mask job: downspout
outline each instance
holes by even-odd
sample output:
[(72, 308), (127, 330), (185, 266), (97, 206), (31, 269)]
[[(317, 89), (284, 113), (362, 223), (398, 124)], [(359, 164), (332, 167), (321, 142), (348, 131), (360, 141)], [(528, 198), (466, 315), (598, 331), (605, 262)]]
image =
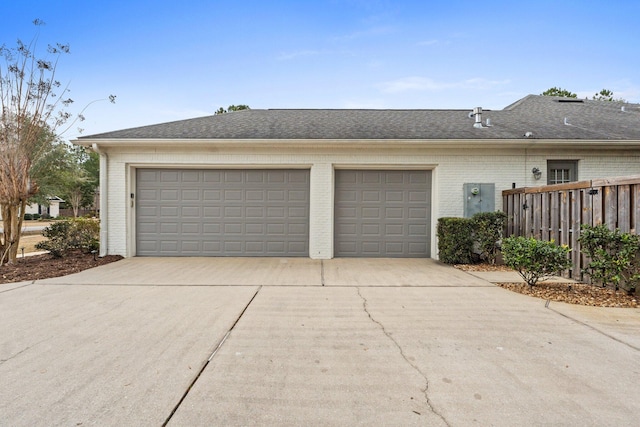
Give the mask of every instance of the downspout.
[(100, 204), (100, 251), (99, 256), (104, 258), (108, 253), (108, 175), (107, 171), (108, 163), (108, 157), (106, 153), (100, 149), (96, 143), (92, 143), (92, 147), (93, 151), (99, 154), (100, 158)]

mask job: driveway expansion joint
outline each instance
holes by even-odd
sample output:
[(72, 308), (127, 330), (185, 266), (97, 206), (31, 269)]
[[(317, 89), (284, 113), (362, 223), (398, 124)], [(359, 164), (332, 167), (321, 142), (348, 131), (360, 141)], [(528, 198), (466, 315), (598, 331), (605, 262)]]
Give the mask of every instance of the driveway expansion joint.
[(162, 427), (166, 427), (182, 404), (195, 384), (199, 379), (211, 361), (226, 341), (235, 327), (243, 316), (262, 288), (260, 285), (253, 295), (223, 337), (217, 344), (210, 355), (200, 368), (187, 388), (180, 399), (162, 425)]
[(548, 300), (544, 307), (555, 313), (578, 324), (583, 326), (605, 336), (634, 350), (640, 351), (640, 347), (635, 346), (620, 339), (597, 328), (589, 324), (582, 321), (576, 319), (570, 316), (560, 312), (551, 307), (550, 306), (550, 300)]
[(363, 300), (363, 308), (369, 319), (381, 329), (383, 333), (394, 345), (398, 349), (401, 356), (407, 364), (423, 378), (425, 382), (425, 386), (422, 390), (426, 403), (430, 411), (444, 422), (446, 426), (451, 426), (444, 416), (436, 410), (429, 396), (429, 380), (427, 376), (416, 364), (411, 361), (395, 338), (388, 332), (383, 324), (372, 316), (368, 308), (368, 300), (361, 294), (360, 287), (356, 287), (358, 295)]
[[(14, 287), (9, 289), (1, 290), (0, 293), (3, 293), (12, 291), (17, 289), (21, 289), (28, 286), (36, 284), (36, 280), (34, 280), (29, 283), (26, 283), (20, 286)], [(9, 286), (12, 283), (8, 283)]]

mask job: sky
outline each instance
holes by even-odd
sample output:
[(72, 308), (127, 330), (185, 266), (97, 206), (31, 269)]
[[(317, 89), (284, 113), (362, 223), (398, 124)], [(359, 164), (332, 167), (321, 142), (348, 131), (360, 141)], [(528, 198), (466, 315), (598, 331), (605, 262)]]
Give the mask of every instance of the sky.
[[(605, 87), (629, 102), (640, 102), (640, 2), (633, 0), (558, 0), (516, 1), (354, 0), (136, 1), (19, 0), (3, 4), (3, 23), (0, 27), (0, 44), (13, 48), (18, 38), (26, 42), (38, 37), (39, 56), (46, 57), (46, 44), (69, 43), (72, 52), (59, 59), (56, 78), (68, 87), (74, 103), (69, 112), (77, 113), (84, 109), (85, 121), (73, 123), (63, 135), (64, 139), (122, 129), (210, 115), (219, 108), (242, 103), (254, 108), (473, 109), (501, 109), (529, 94), (539, 94), (550, 87), (560, 87), (589, 98)], [(37, 18), (47, 24), (36, 28), (31, 22)], [(112, 94), (117, 96), (115, 105), (105, 100)]]

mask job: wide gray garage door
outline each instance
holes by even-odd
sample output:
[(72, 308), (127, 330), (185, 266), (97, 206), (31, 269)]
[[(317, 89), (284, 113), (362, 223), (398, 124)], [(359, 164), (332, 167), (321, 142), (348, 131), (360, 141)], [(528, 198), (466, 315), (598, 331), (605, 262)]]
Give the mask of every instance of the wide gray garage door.
[(136, 177), (136, 251), (138, 256), (308, 256), (309, 226), (309, 170), (214, 170), (138, 169)]
[(431, 171), (336, 170), (334, 250), (335, 256), (350, 257), (430, 257), (431, 185)]

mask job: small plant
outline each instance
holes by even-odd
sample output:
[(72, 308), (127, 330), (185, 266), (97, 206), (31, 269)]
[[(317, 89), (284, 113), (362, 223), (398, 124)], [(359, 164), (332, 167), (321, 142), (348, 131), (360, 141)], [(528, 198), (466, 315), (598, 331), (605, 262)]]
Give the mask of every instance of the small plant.
[(29, 213), (26, 213), (24, 216), (24, 220), (31, 220), (33, 219), (33, 215)]
[(473, 237), (471, 220), (466, 218), (456, 218), (444, 217), (438, 219), (437, 232), (438, 239), (439, 259), (443, 262), (449, 264), (466, 264), (471, 263), (473, 254), (473, 246), (474, 242)]
[(494, 212), (483, 212), (475, 214), (471, 219), (472, 223), (473, 233), (477, 246), (480, 252), (480, 258), (487, 261), (491, 264), (495, 264), (499, 249), (499, 245), (507, 216), (504, 212), (498, 211)]
[(621, 288), (630, 293), (635, 291), (640, 280), (640, 236), (622, 232), (618, 229), (610, 230), (604, 225), (593, 226), (583, 225), (580, 234), (581, 251), (591, 260), (583, 272), (589, 274), (592, 280), (604, 287), (609, 286), (617, 290)]
[(502, 250), (505, 264), (517, 271), (529, 286), (535, 286), (537, 282), (553, 276), (566, 269), (570, 268), (572, 264), (568, 256), (570, 248), (566, 246), (559, 246), (552, 242), (538, 240), (533, 238), (517, 237), (504, 238), (502, 245)]
[(78, 249), (86, 253), (99, 249), (99, 234), (100, 226), (98, 222), (91, 220), (82, 218), (57, 221), (45, 228), (42, 233), (48, 240), (37, 243), (35, 248), (48, 251), (55, 257), (62, 257), (72, 250)]

